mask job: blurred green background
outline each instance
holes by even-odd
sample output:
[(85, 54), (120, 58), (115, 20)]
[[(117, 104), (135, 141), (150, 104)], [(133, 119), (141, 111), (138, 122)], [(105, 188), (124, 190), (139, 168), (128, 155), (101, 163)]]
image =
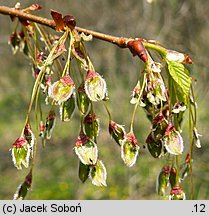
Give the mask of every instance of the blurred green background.
[[(204, 135), (201, 138), (202, 149), (195, 149), (194, 168), (194, 199), (209, 199), (209, 141), (209, 117), (207, 110), (209, 103), (208, 99), (209, 79), (208, 65), (209, 57), (209, 2), (204, 0), (122, 0), (57, 0), (45, 1), (41, 0), (31, 1), (19, 1), (23, 8), (33, 3), (39, 3), (44, 8), (37, 14), (50, 18), (50, 8), (65, 14), (71, 14), (76, 17), (78, 26), (118, 36), (135, 37), (142, 37), (146, 39), (155, 39), (166, 47), (191, 54), (194, 64), (190, 67), (192, 75), (197, 79), (195, 89), (198, 105), (198, 126), (199, 132)], [(37, 163), (35, 167), (32, 190), (26, 199), (159, 199), (155, 191), (156, 177), (165, 161), (152, 158), (146, 149), (141, 148), (141, 152), (136, 164), (133, 168), (127, 168), (123, 163), (120, 157), (120, 151), (118, 147), (111, 139), (107, 131), (108, 119), (102, 104), (97, 104), (96, 112), (101, 124), (101, 131), (98, 139), (99, 153), (107, 169), (108, 175), (107, 181), (108, 187), (100, 188), (93, 186), (89, 180), (83, 185), (78, 178), (78, 160), (72, 149), (79, 131), (78, 114), (76, 114), (71, 122), (63, 123), (58, 119), (52, 138), (47, 145), (43, 150), (39, 141), (38, 143)], [(8, 16), (0, 15), (0, 144), (0, 199), (12, 199), (17, 186), (23, 181), (28, 170), (17, 171), (13, 166), (9, 150), (12, 144), (20, 134), (24, 123), (33, 83), (33, 79), (31, 75), (31, 63), (20, 53), (14, 56), (7, 42), (10, 34), (14, 27)], [(115, 121), (126, 126), (127, 131), (130, 123), (130, 115), (134, 108), (129, 102), (131, 91), (136, 83), (140, 67), (138, 58), (133, 58), (128, 50), (123, 50), (113, 45), (94, 39), (93, 42), (87, 44), (87, 49), (97, 71), (103, 74), (107, 82), (110, 99), (108, 103)], [(146, 119), (143, 110), (138, 110), (135, 126), (135, 133), (142, 146), (150, 129), (150, 124)], [(13, 6), (17, 1), (1, 0), (0, 5)], [(188, 123), (186, 119), (184, 125), (186, 145), (188, 145)], [(182, 184), (185, 192), (189, 192), (189, 178)]]

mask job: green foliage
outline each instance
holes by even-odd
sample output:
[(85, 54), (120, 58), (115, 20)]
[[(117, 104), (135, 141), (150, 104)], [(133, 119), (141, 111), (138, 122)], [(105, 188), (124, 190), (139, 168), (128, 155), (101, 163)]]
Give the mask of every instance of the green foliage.
[(167, 59), (168, 69), (169, 73), (175, 82), (173, 87), (175, 90), (176, 95), (179, 100), (180, 101), (185, 103), (186, 104), (187, 104), (187, 100), (189, 96), (191, 84), (191, 79), (189, 75), (189, 72), (182, 63), (177, 62), (173, 61), (168, 61)]

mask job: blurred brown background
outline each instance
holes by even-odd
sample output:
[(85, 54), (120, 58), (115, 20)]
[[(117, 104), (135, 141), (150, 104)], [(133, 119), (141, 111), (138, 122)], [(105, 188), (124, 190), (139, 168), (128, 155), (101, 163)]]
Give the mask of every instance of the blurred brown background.
[[(198, 130), (202, 135), (202, 149), (195, 149), (194, 172), (195, 199), (209, 199), (209, 167), (208, 163), (209, 155), (208, 151), (209, 147), (209, 117), (207, 111), (209, 105), (208, 96), (208, 88), (209, 74), (208, 70), (209, 46), (209, 2), (202, 0), (122, 0), (74, 0), (28, 1), (19, 1), (23, 8), (35, 2), (44, 7), (38, 14), (45, 17), (50, 18), (50, 8), (65, 14), (71, 14), (76, 17), (78, 26), (118, 36), (135, 37), (142, 37), (148, 39), (155, 39), (166, 47), (172, 49), (190, 54), (194, 62), (189, 68), (192, 74), (197, 80), (195, 87), (198, 105)], [(88, 181), (84, 184), (80, 182), (77, 175), (78, 169), (78, 160), (72, 149), (79, 129), (76, 114), (71, 123), (62, 123), (58, 121), (52, 138), (48, 143), (46, 148), (42, 149), (39, 142), (37, 164), (34, 171), (34, 183), (28, 199), (158, 199), (155, 190), (156, 177), (164, 163), (163, 160), (157, 160), (152, 158), (146, 149), (141, 148), (141, 152), (136, 164), (132, 169), (125, 167), (120, 157), (120, 151), (118, 147), (111, 139), (107, 131), (107, 116), (102, 105), (98, 105), (96, 111), (101, 123), (101, 132), (98, 141), (100, 156), (108, 170), (107, 188), (97, 188)], [(19, 135), (23, 126), (31, 93), (33, 81), (30, 62), (20, 53), (14, 56), (7, 42), (14, 26), (8, 16), (0, 15), (0, 143), (0, 199), (11, 199), (17, 187), (23, 180), (28, 170), (17, 171), (13, 166), (9, 150), (12, 144)], [(133, 110), (133, 106), (129, 102), (131, 91), (136, 83), (140, 67), (138, 58), (133, 58), (127, 50), (122, 50), (110, 44), (94, 39), (93, 42), (87, 44), (87, 49), (97, 71), (103, 74), (107, 82), (110, 98), (110, 107), (114, 120), (129, 127), (130, 121), (130, 114)], [(139, 142), (143, 144), (151, 126), (146, 119), (143, 111), (139, 109), (135, 129)], [(16, 1), (1, 0), (0, 5), (14, 6)], [(185, 191), (189, 191), (189, 178), (182, 184)], [(184, 125), (184, 131), (188, 129), (186, 119)], [(187, 131), (184, 136), (188, 140)], [(190, 145), (186, 141), (184, 145)]]

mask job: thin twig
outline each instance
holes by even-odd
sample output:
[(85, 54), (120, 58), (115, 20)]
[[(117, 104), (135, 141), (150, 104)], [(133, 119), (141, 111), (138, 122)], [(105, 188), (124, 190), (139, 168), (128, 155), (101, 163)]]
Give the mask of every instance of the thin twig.
[[(16, 8), (11, 8), (4, 6), (0, 6), (0, 13), (5, 15), (9, 15), (14, 17), (18, 17), (19, 19), (26, 20), (38, 23), (42, 25), (44, 25), (53, 29), (55, 29), (56, 26), (54, 20), (52, 20), (38, 16), (23, 12), (22, 10), (14, 9)], [(110, 42), (119, 46), (120, 47), (126, 47), (126, 42), (130, 39), (128, 38), (122, 37), (118, 37), (101, 33), (90, 30), (76, 26), (75, 28), (78, 32), (82, 32), (86, 34), (92, 35), (95, 38), (109, 42)]]
[[(76, 26), (75, 25), (75, 30), (76, 30), (80, 33), (84, 33), (88, 35), (92, 35), (94, 38), (108, 42), (116, 45), (120, 47), (121, 48), (127, 48), (131, 51), (134, 56), (136, 56), (136, 55), (144, 61), (146, 61), (146, 57), (145, 59), (144, 56), (143, 52), (145, 52), (146, 53), (144, 48), (152, 49), (157, 51), (162, 54), (165, 55), (167, 51), (166, 50), (165, 48), (156, 43), (151, 42), (141, 38), (134, 38), (120, 37), (102, 33), (87, 29)], [(5, 6), (0, 6), (0, 14), (8, 15), (12, 17), (16, 17), (20, 19), (20, 21), (25, 20), (33, 22), (49, 27), (53, 29), (56, 29), (56, 25), (54, 21), (49, 19), (31, 14), (19, 9), (7, 7)], [(133, 43), (128, 43), (132, 41)]]
[(52, 20), (47, 19), (42, 17), (37, 16), (27, 13), (24, 12), (20, 10), (14, 8), (10, 8), (5, 6), (0, 6), (0, 13), (5, 15), (9, 15), (15, 17), (17, 17), (21, 19), (30, 21), (38, 23), (49, 27), (55, 29), (55, 22)]

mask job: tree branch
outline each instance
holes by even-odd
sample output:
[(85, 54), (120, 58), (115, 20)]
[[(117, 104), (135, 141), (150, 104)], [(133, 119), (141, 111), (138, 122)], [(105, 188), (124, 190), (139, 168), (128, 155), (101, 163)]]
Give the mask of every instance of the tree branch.
[[(145, 49), (146, 48), (154, 49), (162, 54), (164, 54), (167, 52), (165, 48), (156, 43), (150, 42), (141, 38), (133, 38), (119, 37), (106, 34), (94, 31), (76, 26), (75, 25), (75, 29), (79, 32), (82, 33), (82, 32), (86, 34), (91, 35), (95, 38), (108, 42), (109, 42), (118, 46), (121, 48), (128, 48), (134, 56), (138, 56), (141, 60), (145, 62), (148, 61), (147, 53)], [(0, 14), (8, 15), (12, 17), (16, 17), (20, 19), (21, 20), (26, 20), (30, 21), (49, 27), (53, 29), (56, 29), (56, 25), (54, 21), (49, 19), (34, 15), (31, 14), (19, 9), (7, 7), (5, 6), (0, 6)]]
[(19, 10), (15, 8), (11, 8), (4, 6), (0, 6), (0, 13), (6, 15), (8, 15), (20, 18), (21, 19), (30, 21), (38, 23), (42, 25), (48, 26), (49, 27), (55, 29), (55, 22), (52, 20), (47, 19), (42, 17), (37, 16), (27, 13), (26, 13), (21, 10)]
[[(42, 25), (44, 25), (53, 29), (55, 29), (56, 26), (54, 20), (52, 20), (38, 16), (23, 12), (22, 10), (14, 9), (16, 8), (11, 8), (4, 6), (0, 6), (0, 13), (6, 15), (17, 17), (23, 20), (26, 20), (38, 23)], [(124, 48), (127, 47), (126, 42), (131, 39), (123, 37), (118, 37), (101, 33), (90, 30), (76, 26), (75, 28), (78, 32), (82, 32), (86, 34), (90, 34), (95, 38), (105, 41), (110, 42), (119, 46), (120, 47)]]

